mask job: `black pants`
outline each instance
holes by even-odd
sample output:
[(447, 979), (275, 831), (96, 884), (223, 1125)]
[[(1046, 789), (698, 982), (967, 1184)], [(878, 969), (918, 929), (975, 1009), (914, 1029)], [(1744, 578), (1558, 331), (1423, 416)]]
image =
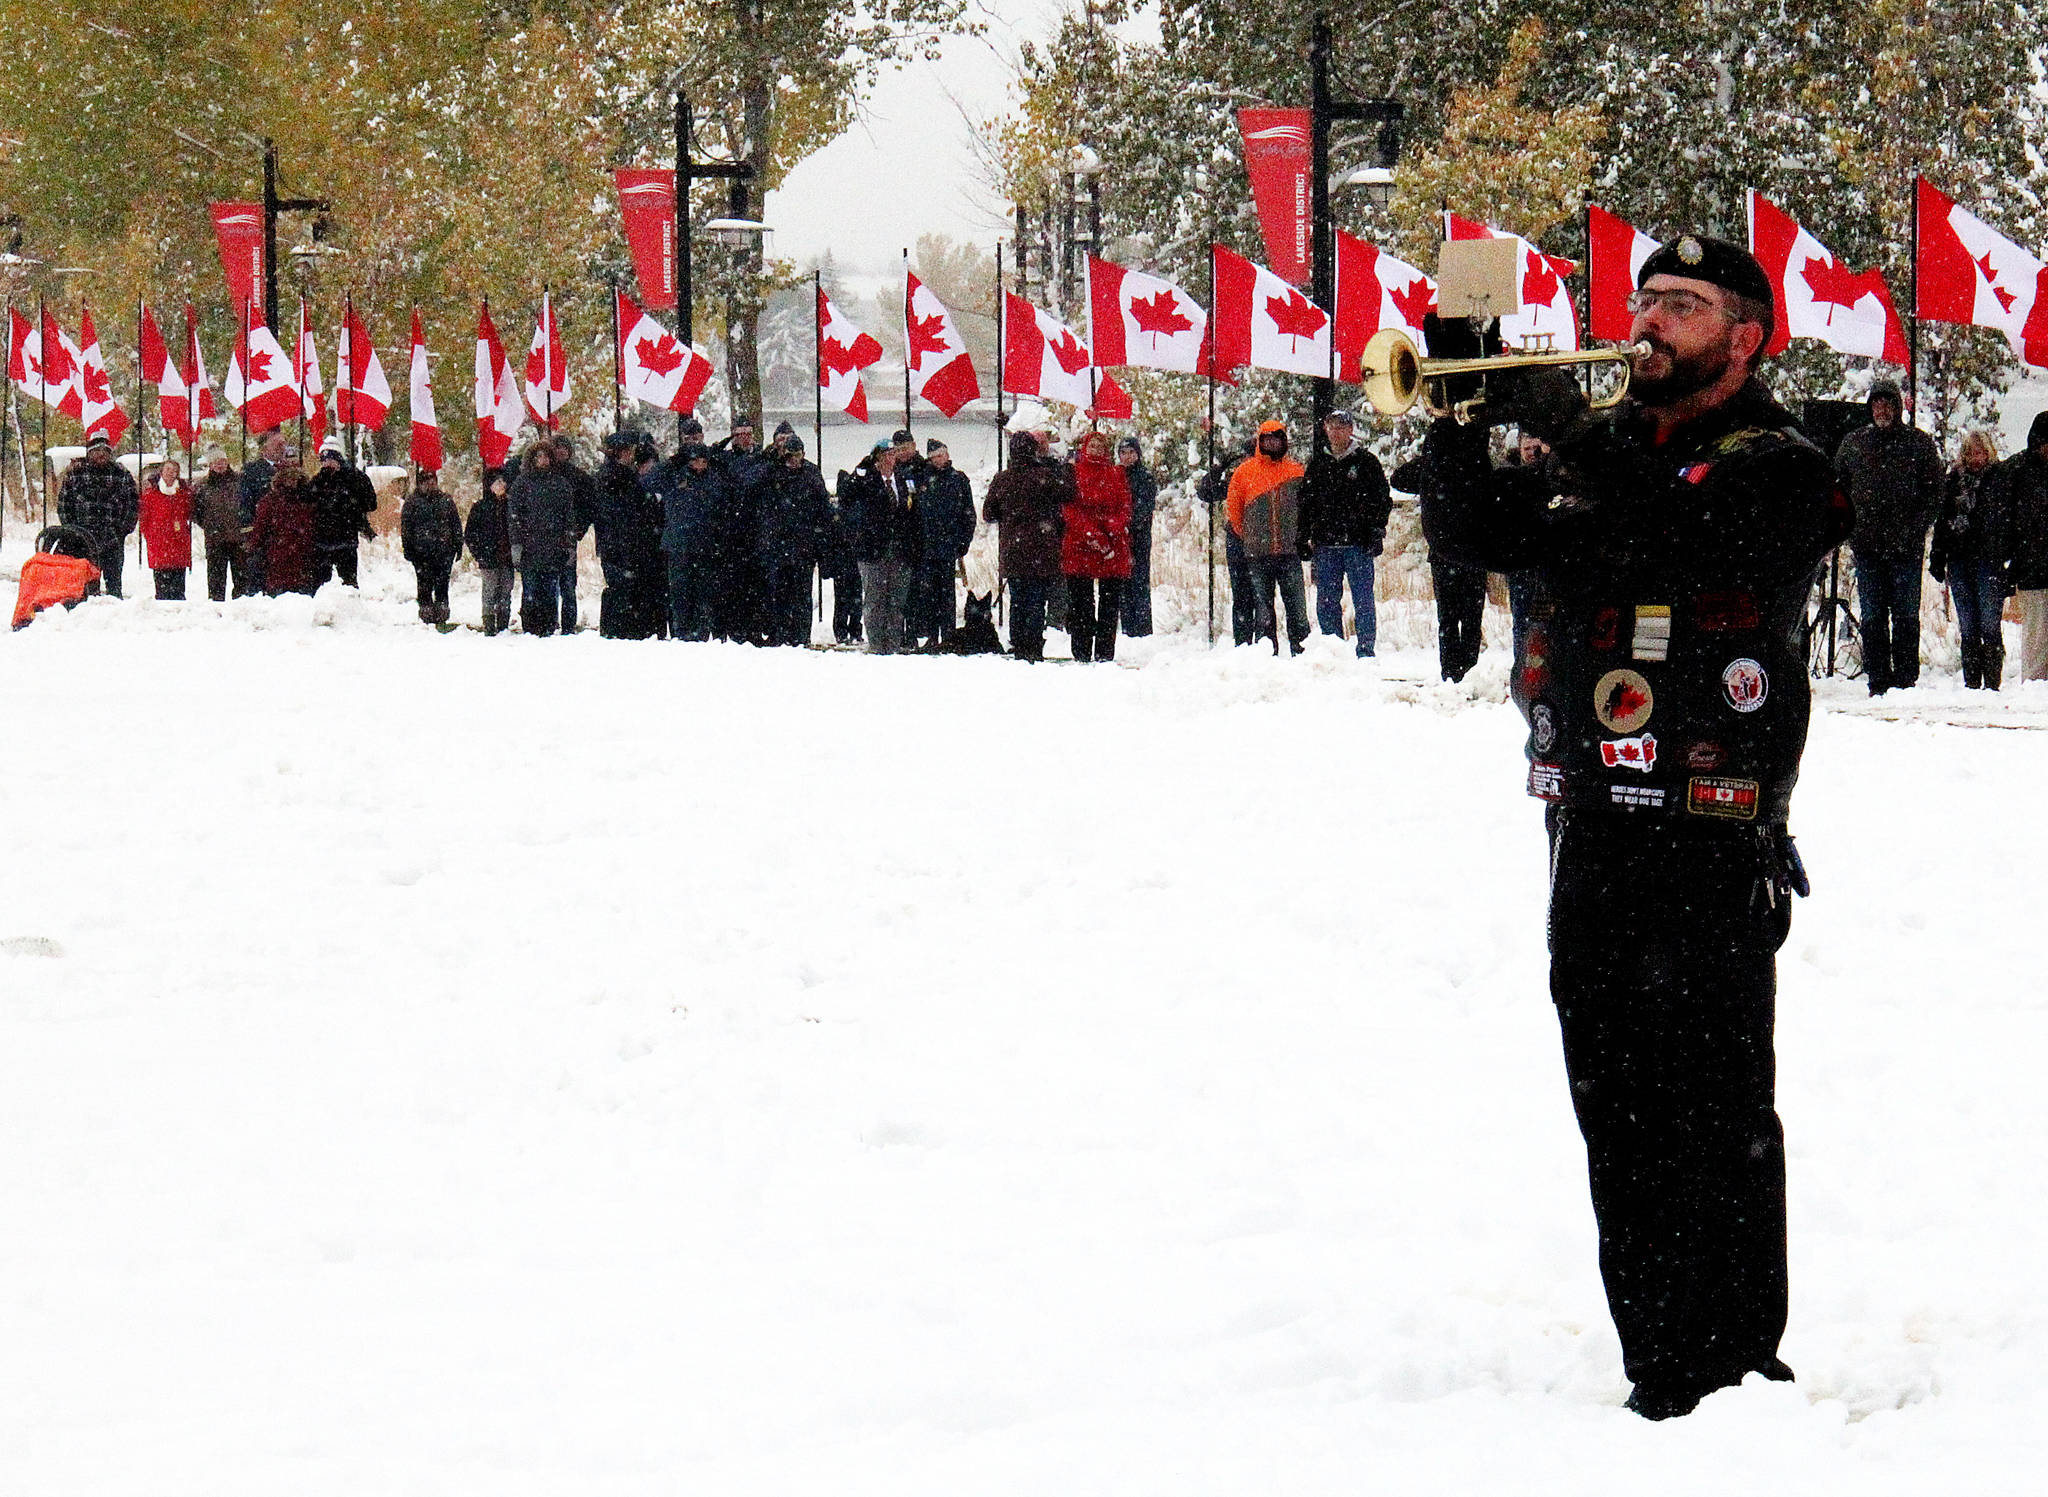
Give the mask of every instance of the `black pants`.
[(1789, 894), (1774, 890), (1775, 862), (1766, 829), (1674, 827), (1624, 815), (1569, 813), (1552, 817), (1551, 978), (1572, 1098), (1586, 1146), (1603, 1281), (1630, 1380), (1661, 1392), (1702, 1394), (1774, 1365), (1787, 1314), (1785, 1171), (1782, 1130), (1774, 1105), (1775, 954), (1789, 927)]
[(315, 552), (310, 561), (310, 585), (305, 591), (315, 592), (331, 578), (338, 576), (343, 584), (352, 588), (358, 586), (358, 551), (352, 547), (346, 551), (322, 553)]
[(615, 563), (603, 563), (605, 587), (600, 599), (599, 634), (604, 638), (641, 640), (667, 635), (668, 602), (665, 571), (648, 562), (629, 567)]
[(414, 563), (418, 612), (422, 621), (435, 624), (446, 623), (449, 618), (449, 595), (452, 561), (436, 563)]
[(1438, 615), (1440, 668), (1443, 680), (1460, 681), (1477, 662), (1483, 646), (1481, 625), (1485, 606), (1487, 573), (1482, 569), (1432, 558), (1430, 564)]
[(766, 563), (766, 635), (770, 646), (804, 646), (810, 641), (813, 598), (811, 583), (813, 564), (806, 560), (775, 559)]
[(248, 564), (246, 549), (241, 544), (216, 546), (210, 543), (206, 547), (206, 560), (208, 595), (214, 601), (226, 601), (230, 594), (239, 598), (248, 591)]
[(103, 546), (95, 560), (101, 571), (101, 587), (104, 594), (117, 598), (122, 597), (122, 581), (125, 558), (124, 539), (117, 539), (110, 544)]
[(1067, 624), (1074, 659), (1079, 662), (1109, 661), (1114, 659), (1124, 578), (1091, 579), (1086, 577), (1067, 576), (1068, 617)]
[(155, 597), (161, 601), (182, 601), (186, 599), (187, 568), (158, 568), (153, 570)]
[(834, 601), (833, 618), (834, 641), (841, 644), (857, 643), (863, 638), (862, 615), (862, 586), (858, 567), (849, 561), (832, 575)]

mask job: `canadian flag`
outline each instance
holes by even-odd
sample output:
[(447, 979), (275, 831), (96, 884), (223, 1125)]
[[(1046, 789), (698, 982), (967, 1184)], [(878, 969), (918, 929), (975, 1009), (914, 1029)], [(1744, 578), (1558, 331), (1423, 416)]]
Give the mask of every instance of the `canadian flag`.
[(172, 360), (151, 309), (144, 303), (140, 318), (140, 359), (143, 378), (158, 388), (160, 418), (167, 432), (179, 437), (189, 450), (196, 442), (197, 432), (192, 419), (188, 390), (176, 361)]
[(560, 411), (568, 401), (570, 390), (559, 328), (552, 311), (551, 293), (544, 293), (525, 368), (525, 399), (536, 420), (548, 430), (558, 429)]
[(373, 429), (380, 428), (388, 414), (392, 393), (373, 344), (351, 301), (346, 310), (337, 361), (336, 418), (339, 426), (357, 425)]
[(1001, 388), (1010, 393), (1062, 400), (1102, 419), (1128, 419), (1133, 412), (1130, 397), (1111, 377), (1097, 369), (1087, 346), (1066, 325), (1018, 296), (1005, 292), (1005, 353)]
[(1142, 367), (1189, 373), (1207, 373), (1208, 316), (1199, 302), (1174, 283), (1090, 255), (1088, 266), (1089, 332), (1094, 355), (1101, 368)]
[(215, 402), (198, 337), (196, 308), (188, 301), (184, 309), (186, 332), (186, 357), (181, 367), (181, 376), (189, 396), (196, 396), (196, 413), (191, 419), (195, 422), (218, 419), (220, 409)]
[(2003, 332), (2021, 360), (2037, 367), (2048, 367), (2048, 267), (2043, 262), (1957, 205), (1923, 178), (1917, 179), (1917, 270), (1916, 313), (1921, 319), (1987, 327)]
[(821, 288), (816, 294), (818, 381), (825, 401), (862, 422), (869, 420), (867, 401), (860, 371), (876, 364), (885, 352), (879, 341), (849, 322)]
[(1361, 359), (1367, 341), (1378, 331), (1391, 327), (1405, 332), (1421, 349), (1424, 345), (1423, 319), (1436, 309), (1436, 283), (1431, 277), (1373, 244), (1341, 231), (1336, 234), (1336, 301), (1334, 334), (1340, 379), (1355, 383), (1361, 379)]
[(1332, 334), (1330, 316), (1272, 270), (1237, 255), (1220, 244), (1212, 246), (1215, 315), (1214, 354), (1217, 365), (1226, 370), (1247, 367), (1326, 377), (1332, 373)]
[(487, 298), (480, 307), (474, 370), (474, 405), (477, 423), (479, 457), (484, 467), (503, 467), (512, 442), (525, 421), (525, 411), (516, 378), (490, 315)]
[(312, 445), (316, 450), (322, 445), (327, 429), (327, 419), (323, 380), (308, 306), (302, 299), (299, 335), (294, 358), (294, 379), (301, 396), (301, 408), (308, 427)]
[(618, 355), (626, 395), (652, 408), (690, 414), (713, 373), (711, 361), (703, 351), (683, 345), (677, 337), (620, 291), (617, 295), (620, 336)]
[(260, 431), (282, 426), (299, 415), (303, 406), (292, 374), (292, 365), (269, 328), (251, 314), (246, 315), (224, 383), (224, 394), (229, 406), (240, 411), (249, 430)]
[(78, 373), (77, 382), (81, 405), (80, 420), (88, 436), (99, 434), (117, 446), (130, 424), (129, 417), (113, 399), (108, 372), (90, 311), (87, 307), (82, 313), (80, 345), (76, 361)]
[(411, 460), (417, 470), (440, 471), (444, 461), (442, 436), (434, 405), (431, 384), (430, 362), (419, 315), (415, 308), (411, 318), (411, 340), (409, 371), (409, 415), (411, 430)]
[(1814, 337), (1840, 352), (1904, 364), (1908, 357), (1904, 334), (1880, 270), (1850, 270), (1803, 227), (1753, 189), (1748, 194), (1750, 248), (1773, 284), (1777, 326), (1764, 352), (1767, 356), (1782, 352), (1793, 336)]
[(1589, 247), (1588, 254), (1588, 301), (1590, 334), (1596, 340), (1623, 342), (1629, 339), (1634, 319), (1627, 306), (1644, 262), (1659, 246), (1659, 242), (1616, 215), (1591, 203), (1587, 207)]
[(10, 310), (9, 378), (29, 395), (50, 408), (76, 416), (83, 412), (76, 385), (76, 368), (67, 350), (68, 340), (61, 335), (52, 316), (45, 310), (40, 330), (32, 321)]
[(905, 323), (907, 368), (913, 394), (919, 395), (949, 418), (981, 394), (978, 378), (950, 312), (914, 273), (906, 272)]
[(1500, 335), (1503, 348), (1551, 348), (1574, 351), (1580, 346), (1578, 317), (1567, 282), (1578, 266), (1568, 258), (1546, 255), (1527, 240), (1444, 211), (1446, 239), (1505, 238), (1520, 245), (1519, 312), (1501, 319)]

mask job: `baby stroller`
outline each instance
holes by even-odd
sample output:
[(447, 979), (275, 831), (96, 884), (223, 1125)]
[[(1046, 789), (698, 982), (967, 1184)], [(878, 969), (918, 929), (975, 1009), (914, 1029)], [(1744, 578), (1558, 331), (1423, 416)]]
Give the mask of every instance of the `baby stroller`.
[(71, 607), (99, 590), (101, 571), (90, 559), (95, 550), (92, 535), (76, 527), (61, 525), (46, 527), (37, 537), (35, 554), (24, 561), (12, 626), (17, 630), (27, 625), (38, 611), (56, 605)]

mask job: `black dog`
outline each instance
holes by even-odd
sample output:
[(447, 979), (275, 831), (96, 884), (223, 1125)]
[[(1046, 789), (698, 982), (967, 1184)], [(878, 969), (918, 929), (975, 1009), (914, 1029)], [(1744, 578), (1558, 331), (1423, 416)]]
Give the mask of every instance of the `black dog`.
[(994, 594), (976, 595), (969, 592), (964, 609), (964, 622), (941, 642), (921, 647), (920, 653), (966, 656), (1003, 653), (1003, 646), (992, 621)]

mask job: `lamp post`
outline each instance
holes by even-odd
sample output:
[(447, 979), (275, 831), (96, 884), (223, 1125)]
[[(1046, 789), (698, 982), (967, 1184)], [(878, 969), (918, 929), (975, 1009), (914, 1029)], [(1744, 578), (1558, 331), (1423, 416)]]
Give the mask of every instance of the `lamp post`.
[[(1105, 167), (1097, 152), (1086, 143), (1073, 146), (1067, 157), (1066, 170), (1071, 182), (1065, 213), (1066, 245), (1061, 288), (1061, 311), (1070, 321), (1076, 314), (1077, 251), (1084, 246), (1089, 254), (1099, 254), (1101, 226), (1100, 179)], [(1077, 222), (1077, 216), (1085, 208), (1085, 223)]]
[[(263, 160), (263, 222), (264, 236), (265, 308), (268, 325), (274, 330), (278, 321), (278, 287), (276, 265), (276, 220), (284, 212), (307, 212), (323, 216), (330, 206), (326, 200), (309, 198), (280, 199), (277, 188), (277, 155), (274, 142), (268, 136), (262, 140)], [(315, 240), (323, 236), (325, 227), (324, 219), (316, 218), (313, 231)]]
[[(289, 251), (299, 269), (302, 305), (310, 299), (315, 273), (321, 261), (332, 258), (336, 259), (347, 256), (348, 251), (324, 243), (325, 219), (316, 217), (308, 243), (293, 246)], [(304, 377), (302, 369), (299, 376), (300, 418), (299, 446), (303, 452), (307, 444)], [(296, 367), (298, 350), (295, 342), (293, 350), (294, 363)], [(337, 382), (341, 372), (337, 367)]]
[[(751, 162), (701, 162), (694, 159), (693, 134), (694, 116), (686, 95), (678, 88), (675, 94), (675, 254), (679, 324), (683, 343), (694, 345), (693, 266), (690, 237), (691, 187), (696, 179), (721, 179), (729, 181), (728, 217), (711, 220), (706, 227), (719, 242), (735, 246), (758, 245), (769, 229), (749, 216), (749, 184), (756, 174)], [(682, 417), (677, 417), (679, 437)]]

